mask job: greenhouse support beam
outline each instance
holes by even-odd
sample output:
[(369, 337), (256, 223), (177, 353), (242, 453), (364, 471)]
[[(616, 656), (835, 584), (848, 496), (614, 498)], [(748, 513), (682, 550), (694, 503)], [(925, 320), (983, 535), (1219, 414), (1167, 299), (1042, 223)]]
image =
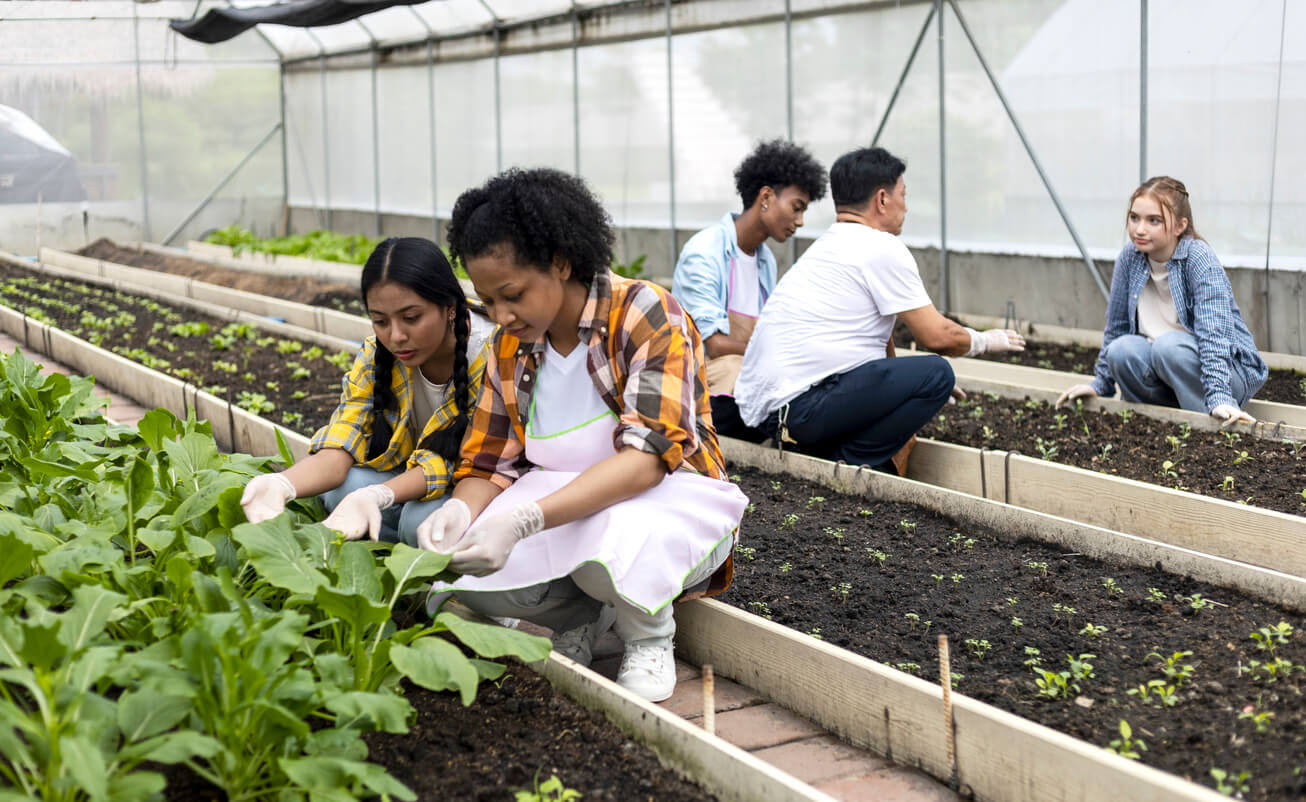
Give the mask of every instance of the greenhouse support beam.
[[(786, 96), (786, 137), (790, 143), (794, 141), (792, 35), (792, 5), (791, 0), (785, 0), (785, 14), (784, 18), (785, 40)], [(787, 265), (791, 266), (795, 263), (797, 254), (796, 237), (787, 237), (786, 248)]]
[(496, 162), (496, 172), (503, 172), (503, 161), (501, 101), (501, 78), (500, 63), (501, 57), (502, 21), (490, 5), (484, 0), (480, 0), (480, 4), (492, 18), (494, 87)]
[(278, 64), (279, 84), (279, 104), (281, 139), (280, 143), (281, 157), (283, 196), (282, 211), (283, 219), (278, 233), (282, 236), (287, 236), (289, 232), (289, 157), (288, 134), (286, 122), (287, 97), (286, 80), (286, 73), (284, 67)]
[(1147, 129), (1148, 111), (1148, 0), (1140, 0), (1140, 73), (1139, 118), (1140, 131), (1139, 136), (1139, 180), (1140, 184), (1148, 179), (1147, 162), (1148, 133)]
[(573, 107), (573, 129), (574, 133), (573, 150), (574, 172), (579, 177), (581, 170), (580, 152), (579, 77), (578, 55), (579, 49), (579, 13), (575, 0), (573, 0), (571, 6), (572, 38), (571, 48), (573, 89), (572, 95)]
[(1270, 271), (1270, 260), (1275, 192), (1275, 180), (1277, 169), (1277, 147), (1281, 101), (1284, 47), (1284, 40), (1286, 28), (1286, 10), (1287, 0), (1283, 0), (1281, 12), (1280, 44), (1277, 76), (1275, 109), (1271, 145), (1271, 159), (1266, 242), (1264, 293), (1264, 312), (1266, 335), (1266, 350), (1272, 350), (1272, 337), (1270, 291), (1271, 276)]
[(142, 200), (142, 220), (144, 239), (148, 240), (152, 239), (150, 220), (149, 197), (148, 162), (144, 117), (143, 96), (143, 83), (140, 54), (139, 19), (136, 12), (136, 4), (133, 4), (133, 40), (135, 67), (138, 134), (138, 146)]
[(872, 140), (871, 145), (877, 146), (897, 99), (914, 63), (914, 61), (938, 9), (936, 5), (931, 5), (888, 102)]
[(373, 139), (372, 154), (374, 200), (374, 225), (376, 238), (381, 238), (382, 228), (381, 177), (380, 165), (378, 67), (379, 61), (379, 41), (360, 18), (354, 21), (370, 40), (370, 66), (372, 135)]
[(318, 57), (321, 93), (321, 129), (323, 156), (323, 166), (324, 196), (323, 205), (325, 217), (325, 227), (330, 231), (333, 227), (332, 203), (330, 179), (330, 151), (327, 102), (328, 103), (326, 62), (326, 48), (318, 36), (309, 27), (305, 31), (319, 48), (319, 53)]
[(668, 137), (670, 230), (670, 258), (675, 261), (678, 256), (676, 221), (676, 185), (674, 119), (673, 61), (672, 16), (672, 0), (664, 0), (665, 14), (666, 76), (668, 110), (667, 115)]
[(963, 32), (968, 40), (1030, 159), (1076, 246), (1088, 270), (1105, 301), (1109, 296), (1109, 292), (1070, 218), (1063, 206), (1045, 171), (1003, 91), (972, 34), (955, 0), (948, 0)]
[(934, 7), (937, 27), (938, 61), (939, 167), (940, 189), (940, 257), (939, 270), (940, 292), (940, 309), (946, 314), (949, 310), (949, 283), (947, 235), (947, 202), (946, 93), (944, 14), (942, 7), (943, 0), (936, 0)]
[(168, 234), (162, 241), (163, 246), (171, 243), (191, 221), (195, 218), (240, 171), (279, 131), (283, 132), (282, 140), (284, 145), (284, 124), (278, 121), (259, 141), (204, 197), (194, 209), (181, 220)]
[(429, 146), (432, 224), (432, 241), (439, 242), (439, 223), (437, 199), (438, 192), (436, 179), (437, 171), (436, 110), (435, 87), (435, 41), (434, 32), (422, 16), (411, 6), (407, 6), (426, 31), (428, 102), (428, 138)]

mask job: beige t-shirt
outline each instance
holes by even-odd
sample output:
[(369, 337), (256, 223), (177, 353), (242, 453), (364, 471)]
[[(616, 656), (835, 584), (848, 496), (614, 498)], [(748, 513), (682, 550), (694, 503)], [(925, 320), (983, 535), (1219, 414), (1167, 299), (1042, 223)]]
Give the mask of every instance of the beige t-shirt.
[(1186, 328), (1179, 323), (1177, 312), (1170, 289), (1167, 263), (1154, 261), (1149, 258), (1150, 276), (1139, 296), (1137, 309), (1139, 333), (1150, 341), (1172, 331), (1187, 332)]
[(413, 371), (418, 380), (415, 384), (413, 399), (414, 429), (419, 436), (434, 413), (444, 402), (449, 383), (439, 384), (431, 382), (418, 369)]

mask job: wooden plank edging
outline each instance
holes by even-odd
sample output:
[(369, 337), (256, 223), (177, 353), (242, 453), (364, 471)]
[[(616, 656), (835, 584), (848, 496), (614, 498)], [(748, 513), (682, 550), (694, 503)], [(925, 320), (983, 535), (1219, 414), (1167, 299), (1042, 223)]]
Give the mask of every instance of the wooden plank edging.
[[(899, 764), (914, 765), (947, 783), (954, 769), (947, 760), (941, 687), (716, 601), (707, 599), (676, 605), (677, 651), (697, 663), (711, 663), (718, 675), (730, 677), (836, 733), (854, 745), (877, 751)], [(1083, 802), (1106, 799), (1125, 799), (1135, 802), (1216, 802), (1227, 797), (1158, 769), (1148, 767), (954, 692), (952, 696), (957, 776), (962, 793), (993, 802)]]
[[(1227, 587), (1294, 610), (1306, 612), (1306, 576), (1263, 567), (1205, 549), (1195, 549), (1154, 537), (1109, 528), (1079, 518), (1012, 505), (979, 497), (978, 450), (968, 449), (973, 455), (956, 455), (970, 462), (936, 460), (931, 452), (932, 446), (960, 447), (920, 440), (910, 460), (914, 475), (919, 464), (942, 466), (940, 472), (963, 473), (975, 490), (943, 486), (914, 478), (907, 479), (794, 453), (785, 453), (729, 438), (720, 438), (728, 465), (744, 465), (807, 479), (839, 491), (886, 501), (911, 503), (960, 520), (987, 527), (999, 535), (1015, 539), (1026, 538), (1055, 544), (1090, 557), (1140, 566), (1160, 566), (1168, 572)], [(1003, 453), (987, 455), (991, 473), (1001, 476)], [(1238, 546), (1236, 535), (1250, 536), (1246, 530), (1227, 533), (1225, 551)], [(1299, 522), (1299, 532), (1306, 536), (1306, 522)]]

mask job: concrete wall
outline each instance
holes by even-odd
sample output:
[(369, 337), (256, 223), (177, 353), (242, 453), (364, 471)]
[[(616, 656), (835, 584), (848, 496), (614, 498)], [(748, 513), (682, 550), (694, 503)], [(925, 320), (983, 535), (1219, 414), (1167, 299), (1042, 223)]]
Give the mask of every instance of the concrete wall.
[[(1106, 304), (1081, 258), (949, 251), (950, 289), (948, 301), (949, 312), (1004, 317), (1010, 300), (1018, 318), (1067, 327), (1097, 329), (1104, 325)], [(1228, 268), (1228, 274), (1244, 318), (1262, 350), (1306, 355), (1306, 271), (1271, 271), (1267, 306), (1265, 271), (1257, 269)], [(615, 257), (623, 263), (645, 254), (645, 277), (669, 280), (680, 247), (696, 230), (678, 229), (674, 252), (667, 228), (618, 228)], [(382, 214), (381, 233), (385, 236), (432, 236), (431, 217)], [(940, 303), (938, 248), (911, 248), (930, 296)], [(376, 235), (376, 218), (372, 212), (333, 211), (331, 222), (332, 230)], [(323, 225), (314, 209), (291, 208), (290, 231), (303, 232)], [(789, 246), (772, 244), (782, 272), (790, 265)], [(1113, 263), (1099, 260), (1099, 272), (1109, 287)], [(793, 249), (798, 257), (812, 243), (810, 238), (798, 238)], [(442, 243), (448, 220), (440, 219), (440, 234)]]

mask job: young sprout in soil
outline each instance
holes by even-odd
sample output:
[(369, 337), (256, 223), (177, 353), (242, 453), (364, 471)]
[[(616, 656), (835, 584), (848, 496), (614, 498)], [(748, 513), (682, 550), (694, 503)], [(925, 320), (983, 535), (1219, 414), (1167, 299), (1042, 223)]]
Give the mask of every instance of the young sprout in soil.
[(730, 474), (728, 478), (730, 482), (737, 484), (742, 480), (742, 476), (738, 474)]
[(818, 627), (813, 627), (807, 634), (811, 637), (818, 639), (823, 639), (820, 628)]
[(275, 410), (275, 405), (261, 393), (251, 393), (247, 391), (241, 391), (238, 396), (236, 403), (240, 407), (255, 414), (262, 414), (269, 413)]
[(1306, 667), (1293, 664), (1290, 660), (1276, 656), (1273, 660), (1264, 663), (1253, 660), (1249, 661), (1247, 666), (1239, 666), (1239, 675), (1251, 673), (1253, 681), (1270, 683), (1275, 682), (1281, 677), (1286, 679), (1295, 671), (1304, 671)]
[(1133, 417), (1135, 413), (1131, 410), (1126, 408), (1127, 409), (1123, 409), (1118, 413), (1123, 423), (1127, 423)]
[(756, 601), (748, 603), (748, 607), (754, 610), (759, 615), (768, 620), (771, 620), (772, 616), (769, 606), (765, 601)]
[(1035, 674), (1035, 685), (1039, 694), (1053, 699), (1066, 698), (1078, 693), (1080, 689), (1079, 685), (1071, 681), (1070, 672), (1054, 672), (1034, 666), (1032, 670)]
[(1229, 492), (1233, 490), (1235, 481), (1233, 475), (1226, 475), (1221, 483), (1220, 488), (1225, 492)]
[(1147, 592), (1148, 596), (1146, 600), (1155, 603), (1159, 604), (1165, 601), (1166, 597), (1164, 593), (1157, 588), (1153, 587), (1148, 587)]
[(1119, 723), (1119, 731), (1121, 738), (1113, 739), (1105, 749), (1108, 751), (1129, 759), (1140, 760), (1140, 753), (1147, 750), (1145, 743), (1140, 739), (1132, 739), (1132, 730), (1128, 722), (1122, 719)]
[(1235, 466), (1240, 464), (1245, 461), (1251, 461), (1255, 458), (1250, 457), (1246, 450), (1241, 450), (1235, 458), (1233, 463)]
[(1019, 601), (1019, 597), (1007, 597), (1005, 600), (1009, 608), (1014, 608)]
[(771, 489), (775, 492), (780, 492), (782, 489), (782, 482), (778, 480), (771, 480), (770, 483)]
[(1170, 460), (1165, 460), (1162, 465), (1160, 475), (1176, 479), (1178, 479), (1178, 473), (1173, 469), (1176, 467), (1176, 463)]
[(990, 401), (995, 403), (1000, 401), (1001, 397), (998, 393), (991, 391), (984, 391), (983, 396)]
[(1241, 439), (1241, 434), (1234, 432), (1222, 431), (1221, 433), (1226, 440), (1226, 444), (1228, 448), (1232, 449), (1235, 443), (1239, 442)]
[(1156, 652), (1149, 653), (1144, 659), (1155, 658), (1161, 662), (1160, 669), (1164, 676), (1177, 687), (1182, 687), (1191, 682), (1195, 669), (1191, 665), (1182, 663), (1183, 658), (1192, 656), (1192, 651), (1175, 651), (1170, 657), (1164, 657)]
[(913, 662), (903, 662), (895, 664), (895, 668), (906, 673), (915, 673), (920, 670), (920, 665)]
[(1089, 623), (1084, 626), (1078, 633), (1084, 635), (1091, 639), (1095, 639), (1103, 636), (1107, 631), (1106, 625), (1096, 625)]
[(969, 639), (965, 639), (964, 644), (972, 655), (977, 659), (982, 660), (991, 648), (990, 642), (986, 640)]
[(1233, 775), (1226, 771), (1218, 768), (1210, 768), (1210, 775), (1216, 782), (1217, 791), (1228, 796), (1237, 795), (1239, 798), (1250, 789), (1249, 782), (1252, 775), (1245, 771), (1240, 771), (1237, 775)]
[(1077, 614), (1077, 610), (1074, 608), (1057, 602), (1052, 605), (1054, 615), (1054, 619), (1058, 619), (1063, 613), (1066, 617), (1067, 621), (1073, 620), (1073, 616)]
[(789, 573), (792, 569), (792, 565), (788, 562), (783, 562), (779, 567), (780, 573), (785, 574)]
[(1174, 697), (1176, 688), (1167, 684), (1164, 680), (1153, 679), (1128, 690), (1126, 694), (1138, 697), (1140, 701), (1147, 705), (1154, 705), (1164, 707), (1174, 706), (1178, 700)]
[(780, 529), (791, 529), (795, 528), (799, 518), (798, 514), (790, 513), (785, 516), (781, 523), (777, 528)]
[(831, 587), (830, 589), (834, 600), (841, 605), (846, 605), (848, 599), (852, 589), (851, 583), (845, 582), (841, 582)]
[(900, 521), (899, 526), (905, 534), (912, 535), (917, 527), (917, 524), (904, 519)]
[(1257, 733), (1263, 734), (1268, 732), (1271, 720), (1275, 717), (1275, 713), (1268, 711), (1258, 711), (1254, 705), (1249, 704), (1243, 708), (1238, 717), (1239, 720), (1249, 720), (1253, 722)]
[(1041, 459), (1048, 461), (1052, 460), (1058, 453), (1058, 449), (1056, 445), (1049, 441), (1045, 441), (1040, 437), (1036, 437), (1036, 445), (1040, 453)]
[(1045, 562), (1027, 561), (1025, 567), (1040, 574), (1043, 577), (1047, 577), (1049, 565)]
[(1188, 602), (1191, 609), (1195, 612), (1215, 606), (1217, 603), (1211, 600), (1203, 598), (1200, 594), (1193, 594), (1193, 595), (1181, 598), (1183, 601)]
[(869, 517), (873, 514), (871, 510), (862, 508), (858, 510), (858, 515), (862, 517)]
[(740, 544), (735, 547), (735, 554), (749, 562), (754, 561), (756, 556), (756, 550), (754, 547), (750, 547)]
[(1099, 456), (1099, 461), (1106, 461), (1108, 454), (1112, 449), (1113, 447), (1111, 443), (1105, 443), (1101, 448)]
[(811, 496), (807, 501), (805, 508), (807, 509), (811, 509), (815, 506), (819, 509), (823, 509), (823, 505), (826, 499), (822, 496)]
[(956, 672), (950, 672), (950, 679), (951, 689), (955, 691), (959, 686), (960, 681), (964, 678), (964, 674)]
[(869, 546), (866, 550), (871, 559), (875, 561), (882, 568), (884, 567), (890, 555), (881, 550)]
[(996, 437), (996, 432), (986, 425), (982, 429), (982, 434), (983, 438), (987, 441), (992, 440)]
[(836, 543), (841, 544), (845, 533), (845, 529), (841, 528), (827, 526), (822, 529), (824, 533), (836, 541)]
[(954, 585), (958, 585), (965, 579), (964, 575), (959, 573), (951, 574), (951, 579)]
[(1030, 667), (1034, 667), (1041, 664), (1040, 650), (1035, 647), (1027, 646), (1024, 649), (1024, 653), (1027, 658), (1023, 664)]
[(1051, 430), (1058, 431), (1062, 430), (1066, 428), (1067, 415), (1063, 414), (1055, 414), (1054, 419), (1055, 423), (1049, 427)]
[(308, 393), (305, 391), (300, 390), (294, 392), (291, 396), (292, 400), (301, 400), (307, 397)]
[(977, 405), (968, 413), (969, 417), (977, 419), (983, 416), (984, 411), (982, 406)]
[(303, 414), (299, 412), (283, 411), (282, 416), (282, 423), (288, 426), (297, 426), (301, 424), (303, 420)]
[(1010, 621), (1011, 626), (1017, 630), (1023, 627), (1023, 622), (1021, 618), (1013, 616)]
[(1108, 577), (1103, 581), (1102, 586), (1106, 589), (1109, 594), (1122, 594), (1124, 593), (1123, 589), (1119, 587), (1114, 578)]
[(1174, 453), (1178, 453), (1182, 447), (1186, 447), (1186, 444), (1182, 443), (1178, 437), (1174, 435), (1169, 435), (1165, 438)]
[(574, 789), (566, 788), (556, 774), (542, 784), (538, 782), (539, 771), (535, 774), (534, 790), (515, 791), (514, 802), (571, 802), (582, 798), (582, 794)]
[(920, 620), (919, 615), (913, 612), (910, 612), (904, 615), (909, 624), (909, 631), (915, 631)]
[(936, 588), (938, 588), (945, 576), (941, 574), (932, 574), (931, 577), (935, 580), (936, 584)]
[(1293, 633), (1293, 627), (1286, 622), (1282, 621), (1271, 627), (1262, 627), (1256, 632), (1251, 633), (1249, 637), (1256, 642), (1258, 649), (1273, 656), (1277, 645), (1286, 644)]
[(749, 503), (745, 510), (745, 514), (750, 515), (755, 512), (755, 503)]

